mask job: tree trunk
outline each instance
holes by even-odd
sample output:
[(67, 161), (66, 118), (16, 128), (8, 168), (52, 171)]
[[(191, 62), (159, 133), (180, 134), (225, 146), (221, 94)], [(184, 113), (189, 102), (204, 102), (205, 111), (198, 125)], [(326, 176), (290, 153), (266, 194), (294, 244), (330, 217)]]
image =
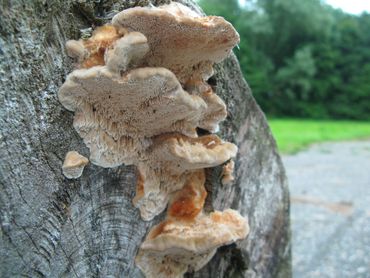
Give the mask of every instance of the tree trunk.
[[(75, 150), (88, 157), (88, 150), (72, 126), (73, 113), (69, 112), (58, 102), (57, 93), (67, 74), (72, 71), (74, 61), (66, 56), (64, 45), (67, 39), (79, 39), (80, 30), (105, 23), (118, 11), (138, 5), (149, 5), (151, 0), (101, 1), (85, 1), (1, 0), (0, 21), (1, 139), (0, 237), (0, 277), (143, 277), (134, 264), (135, 255), (149, 228), (163, 219), (164, 213), (150, 222), (142, 221), (138, 211), (130, 202), (135, 195), (135, 167), (128, 166), (106, 169), (90, 164), (85, 169), (82, 177), (76, 180), (68, 180), (62, 175), (61, 168), (65, 154), (70, 150)], [(237, 144), (239, 148), (235, 172), (236, 182), (231, 186), (222, 186), (220, 182), (221, 167), (217, 167), (207, 172), (207, 188), (209, 192), (206, 207), (209, 211), (216, 209), (221, 210), (231, 207), (249, 218), (250, 232), (249, 237), (241, 242), (220, 248), (212, 260), (202, 269), (196, 273), (188, 273), (188, 277), (290, 277), (289, 199), (285, 173), (272, 136), (263, 114), (253, 99), (251, 92), (241, 74), (237, 59), (233, 55), (215, 68), (216, 73), (209, 82), (216, 88), (216, 93), (227, 103), (229, 116), (221, 126), (221, 137)], [(199, 10), (190, 0), (181, 0), (184, 4)], [(166, 1), (152, 1), (156, 6)]]

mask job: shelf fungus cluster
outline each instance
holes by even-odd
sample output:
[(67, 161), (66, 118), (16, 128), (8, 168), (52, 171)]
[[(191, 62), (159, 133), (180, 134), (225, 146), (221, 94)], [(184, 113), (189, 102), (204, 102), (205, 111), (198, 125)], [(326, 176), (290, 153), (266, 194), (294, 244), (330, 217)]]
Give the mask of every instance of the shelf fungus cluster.
[[(123, 164), (137, 166), (137, 188), (133, 204), (139, 209), (144, 220), (151, 220), (167, 208), (167, 218), (149, 232), (136, 257), (136, 264), (147, 277), (181, 277), (185, 272), (198, 270), (210, 260), (219, 246), (226, 245), (246, 237), (249, 231), (247, 220), (236, 211), (230, 210), (208, 214), (202, 211), (207, 193), (205, 189), (205, 169), (223, 164), (236, 156), (237, 147), (233, 144), (222, 140), (214, 134), (218, 129), (218, 123), (227, 117), (226, 105), (213, 91), (207, 81), (213, 74), (212, 65), (226, 58), (240, 39), (233, 26), (220, 17), (202, 17), (181, 4), (174, 3), (159, 7), (139, 7), (126, 10), (117, 14), (110, 24), (97, 28), (89, 39), (67, 42), (66, 46), (69, 55), (77, 60), (76, 69), (67, 77), (58, 94), (60, 102), (68, 109), (75, 112), (73, 125), (90, 150), (90, 162), (103, 167), (115, 167)], [(210, 135), (197, 135), (197, 128), (209, 131)]]

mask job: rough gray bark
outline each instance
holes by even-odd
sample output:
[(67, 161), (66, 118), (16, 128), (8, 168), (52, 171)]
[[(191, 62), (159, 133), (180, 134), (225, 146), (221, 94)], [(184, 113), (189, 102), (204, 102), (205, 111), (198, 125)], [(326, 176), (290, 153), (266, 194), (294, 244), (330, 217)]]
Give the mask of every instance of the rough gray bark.
[[(134, 259), (137, 249), (151, 226), (163, 219), (163, 215), (150, 222), (141, 221), (138, 210), (131, 205), (135, 190), (135, 168), (124, 166), (113, 169), (105, 169), (89, 164), (79, 180), (67, 180), (61, 173), (62, 162), (67, 151), (76, 150), (88, 157), (88, 150), (71, 125), (73, 114), (65, 110), (57, 99), (57, 90), (73, 67), (72, 60), (66, 57), (64, 46), (66, 39), (78, 39), (81, 35), (79, 30), (104, 23), (117, 11), (137, 5), (148, 5), (149, 1), (82, 1), (2, 0), (0, 12), (0, 97), (1, 101), (0, 200), (0, 277), (141, 277), (141, 273), (134, 265)], [(256, 104), (241, 74), (237, 60), (233, 56), (216, 67), (216, 75), (209, 80), (228, 105), (229, 117), (221, 127), (221, 136), (239, 145), (239, 153), (236, 162), (236, 183), (232, 186), (221, 186), (220, 181), (220, 167), (208, 171), (207, 188), (209, 192), (207, 210), (233, 208), (248, 216), (251, 229), (249, 237), (240, 243), (220, 248), (210, 263), (197, 273), (187, 274), (187, 277), (290, 277), (289, 197), (284, 170), (264, 115)], [(150, 1), (155, 5), (168, 1)], [(195, 7), (189, 0), (180, 1)]]

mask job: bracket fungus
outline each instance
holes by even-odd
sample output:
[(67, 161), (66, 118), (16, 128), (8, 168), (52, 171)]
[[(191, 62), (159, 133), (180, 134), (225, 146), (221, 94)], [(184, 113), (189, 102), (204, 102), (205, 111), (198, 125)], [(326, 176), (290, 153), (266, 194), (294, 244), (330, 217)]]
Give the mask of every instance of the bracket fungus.
[(192, 221), (184, 221), (174, 220), (170, 218), (156, 226), (152, 228), (144, 242), (142, 243), (141, 248), (136, 258), (136, 263), (147, 277), (181, 277), (185, 272), (192, 271), (196, 271), (203, 267), (213, 256), (218, 247), (229, 244), (246, 237), (249, 231), (249, 227), (246, 221), (240, 214), (233, 210), (228, 209), (223, 212), (216, 211), (208, 215), (201, 214)]
[(147, 37), (150, 50), (144, 60), (143, 64), (154, 67), (164, 67), (172, 71), (183, 85), (192, 78), (194, 80), (194, 74), (198, 74), (200, 81), (205, 77), (209, 77), (209, 73), (212, 72), (210, 65), (215, 62), (220, 62), (229, 55), (232, 49), (239, 41), (239, 36), (231, 24), (226, 21), (221, 17), (203, 17), (198, 15), (187, 7), (178, 3), (173, 3), (157, 7), (138, 7), (122, 11), (113, 17), (112, 24), (119, 30), (123, 29), (142, 33)]
[(141, 247), (136, 260), (138, 267), (149, 277), (181, 277), (186, 271), (199, 269), (211, 259), (218, 247), (245, 238), (249, 230), (247, 220), (235, 211), (229, 210), (207, 214), (202, 210), (207, 193), (205, 187), (205, 169), (223, 164), (236, 156), (238, 148), (233, 144), (222, 140), (216, 135), (198, 135), (197, 127), (212, 133), (217, 132), (219, 123), (227, 117), (226, 105), (213, 91), (207, 81), (213, 74), (213, 64), (226, 58), (239, 40), (239, 36), (231, 24), (220, 17), (203, 17), (178, 2), (158, 7), (138, 7), (122, 11), (113, 17), (112, 23), (97, 28), (90, 39), (66, 42), (67, 53), (77, 60), (77, 68), (69, 75), (59, 91), (58, 96), (64, 107), (75, 113), (73, 125), (90, 150), (90, 162), (103, 167), (114, 167), (122, 165), (136, 165), (138, 170), (136, 195), (133, 201), (134, 206), (139, 208), (143, 219), (149, 221), (168, 207), (167, 216), (163, 222), (152, 228)]
[(235, 179), (233, 174), (234, 172), (235, 162), (232, 160), (231, 159), (228, 163), (223, 166), (222, 175), (221, 181), (223, 185), (229, 185), (233, 183), (234, 179)]
[(84, 167), (88, 164), (89, 160), (85, 157), (79, 154), (78, 152), (74, 151), (69, 151), (66, 155), (62, 168), (62, 171), (65, 176), (70, 179), (75, 179), (79, 178), (82, 174)]

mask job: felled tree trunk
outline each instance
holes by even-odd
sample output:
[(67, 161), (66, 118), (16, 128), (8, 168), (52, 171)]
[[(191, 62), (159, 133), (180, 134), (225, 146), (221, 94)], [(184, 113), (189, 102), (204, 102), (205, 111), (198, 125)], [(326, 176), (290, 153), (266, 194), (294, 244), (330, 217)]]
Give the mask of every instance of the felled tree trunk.
[[(67, 39), (78, 39), (81, 35), (80, 30), (105, 23), (118, 11), (138, 5), (159, 5), (166, 1), (81, 1), (3, 0), (0, 12), (0, 50), (1, 134), (0, 165), (1, 169), (0, 210), (1, 237), (0, 244), (0, 277), (143, 277), (134, 264), (135, 255), (149, 228), (163, 219), (164, 213), (150, 222), (142, 221), (138, 210), (133, 207), (131, 201), (134, 196), (136, 177), (134, 167), (128, 166), (106, 169), (90, 164), (85, 169), (82, 177), (76, 180), (68, 180), (62, 175), (61, 168), (65, 154), (70, 150), (76, 150), (88, 157), (88, 150), (72, 126), (73, 114), (62, 107), (57, 98), (57, 90), (73, 67), (73, 61), (66, 56), (64, 45)], [(206, 207), (208, 211), (225, 209), (231, 207), (249, 218), (251, 230), (247, 239), (239, 243), (220, 248), (209, 264), (196, 273), (188, 273), (188, 277), (290, 277), (289, 199), (285, 173), (265, 117), (255, 102), (248, 87), (241, 74), (237, 59), (233, 55), (215, 68), (216, 73), (209, 81), (217, 93), (227, 103), (229, 116), (221, 127), (221, 137), (240, 146), (236, 161), (235, 182), (229, 187), (220, 184), (221, 167), (207, 171), (207, 188), (209, 192)], [(199, 9), (189, 0), (180, 1), (195, 9)]]

